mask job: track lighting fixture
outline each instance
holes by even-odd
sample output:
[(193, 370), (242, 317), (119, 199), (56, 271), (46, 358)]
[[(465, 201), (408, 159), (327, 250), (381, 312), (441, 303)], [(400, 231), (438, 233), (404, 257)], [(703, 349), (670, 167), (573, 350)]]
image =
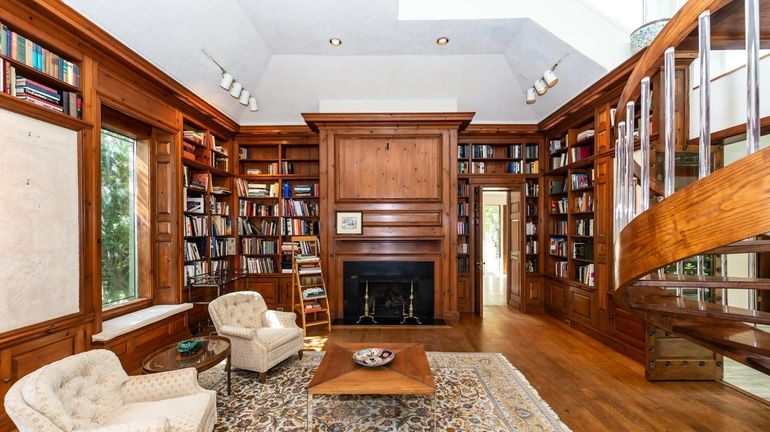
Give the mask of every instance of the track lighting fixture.
[(553, 69), (553, 68), (546, 70), (543, 74), (543, 79), (549, 88), (551, 88), (555, 86), (558, 82), (558, 78)]
[(526, 103), (529, 104), (534, 104), (536, 101), (536, 91), (534, 87), (530, 87), (527, 91), (526, 98)]
[(237, 99), (240, 104), (248, 107), (250, 111), (254, 112), (258, 111), (258, 107), (256, 99), (248, 90), (244, 89), (242, 84), (234, 79), (233, 75), (228, 72), (210, 55), (205, 50), (201, 50), (207, 58), (220, 68), (222, 74), (219, 86), (226, 91), (233, 97)]
[(543, 95), (547, 92), (548, 88), (548, 86), (543, 78), (540, 78), (534, 82), (534, 87), (538, 95), (542, 96)]

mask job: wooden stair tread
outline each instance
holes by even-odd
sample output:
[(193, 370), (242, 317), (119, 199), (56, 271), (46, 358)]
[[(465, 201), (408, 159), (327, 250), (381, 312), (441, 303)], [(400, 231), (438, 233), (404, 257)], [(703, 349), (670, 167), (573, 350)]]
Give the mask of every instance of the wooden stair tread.
[(770, 240), (744, 240), (717, 248), (716, 248), (704, 253), (704, 255), (713, 254), (732, 254), (758, 252), (770, 252)]
[(750, 310), (731, 306), (688, 300), (673, 296), (661, 289), (662, 293), (658, 295), (647, 290), (641, 294), (632, 289), (629, 300), (629, 306), (634, 309), (642, 311), (653, 311), (675, 315), (687, 315), (695, 317), (701, 317), (718, 318), (724, 320), (770, 324), (770, 313)]
[[(740, 322), (726, 322), (718, 320), (710, 320), (706, 321), (687, 321), (677, 322), (671, 327), (674, 332), (697, 340), (701, 340), (717, 346), (736, 349), (745, 352), (756, 354), (765, 357), (770, 357), (770, 334), (751, 325)], [(755, 361), (763, 362), (755, 357)]]
[(766, 290), (770, 289), (770, 279), (758, 278), (731, 277), (717, 276), (688, 275), (668, 274), (660, 275), (654, 272), (643, 279), (638, 280), (632, 285), (637, 286), (659, 287), (680, 288), (714, 288), (737, 289), (755, 289)]

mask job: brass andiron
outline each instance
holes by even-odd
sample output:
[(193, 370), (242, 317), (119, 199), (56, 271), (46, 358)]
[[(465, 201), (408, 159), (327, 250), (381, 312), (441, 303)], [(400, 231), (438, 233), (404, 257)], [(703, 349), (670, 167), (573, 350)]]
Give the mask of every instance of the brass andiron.
[(401, 323), (401, 324), (405, 324), (409, 320), (414, 320), (418, 324), (422, 324), (418, 317), (414, 316), (414, 282), (412, 279), (410, 287), (409, 306), (409, 314), (405, 315)]
[(356, 324), (360, 324), (362, 320), (366, 318), (371, 320), (372, 324), (377, 324), (377, 322), (374, 318), (374, 313), (375, 305), (374, 303), (375, 299), (373, 299), (372, 308), (371, 314), (369, 308), (369, 294), (368, 279), (365, 283), (364, 310), (363, 315), (357, 320)]

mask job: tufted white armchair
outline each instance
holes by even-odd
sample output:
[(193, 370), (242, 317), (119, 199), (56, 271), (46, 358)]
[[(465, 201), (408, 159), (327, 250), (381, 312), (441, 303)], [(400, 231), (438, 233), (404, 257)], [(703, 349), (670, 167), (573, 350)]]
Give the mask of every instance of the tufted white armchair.
[(93, 350), (71, 356), (42, 367), (19, 380), (11, 387), (5, 397), (5, 410), (21, 432), (74, 432), (87, 430), (91, 432), (151, 432), (172, 431), (211, 432), (216, 421), (216, 392), (201, 388), (197, 382), (197, 371), (193, 368), (142, 376), (128, 376), (124, 371), (116, 355), (110, 350)]
[(266, 371), (297, 352), (301, 360), (304, 346), (304, 333), (296, 324), (296, 313), (269, 310), (259, 292), (241, 291), (223, 295), (210, 302), (208, 308), (212, 320), (218, 334), (229, 337), (231, 344), (231, 361), (232, 367), (258, 372), (260, 382), (265, 383)]

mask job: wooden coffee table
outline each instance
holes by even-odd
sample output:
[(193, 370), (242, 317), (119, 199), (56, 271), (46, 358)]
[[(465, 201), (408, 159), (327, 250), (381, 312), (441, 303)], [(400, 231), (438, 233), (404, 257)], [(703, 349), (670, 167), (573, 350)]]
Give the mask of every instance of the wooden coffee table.
[(221, 336), (211, 335), (213, 336), (202, 336), (203, 343), (196, 353), (189, 356), (182, 356), (177, 351), (177, 343), (170, 344), (154, 352), (145, 358), (142, 363), (143, 372), (147, 374), (183, 369), (189, 367), (194, 367), (199, 373), (212, 368), (226, 359), (227, 391), (229, 396), (231, 388), (231, 345), (228, 338)]
[[(312, 427), (312, 395), (435, 395), (435, 384), (423, 345), (416, 343), (330, 343), (325, 348), (325, 354), (314, 376), (308, 386), (308, 428)], [(358, 350), (372, 347), (386, 348), (394, 352), (395, 356), (392, 362), (384, 366), (371, 368), (359, 365), (353, 361), (352, 354)]]

